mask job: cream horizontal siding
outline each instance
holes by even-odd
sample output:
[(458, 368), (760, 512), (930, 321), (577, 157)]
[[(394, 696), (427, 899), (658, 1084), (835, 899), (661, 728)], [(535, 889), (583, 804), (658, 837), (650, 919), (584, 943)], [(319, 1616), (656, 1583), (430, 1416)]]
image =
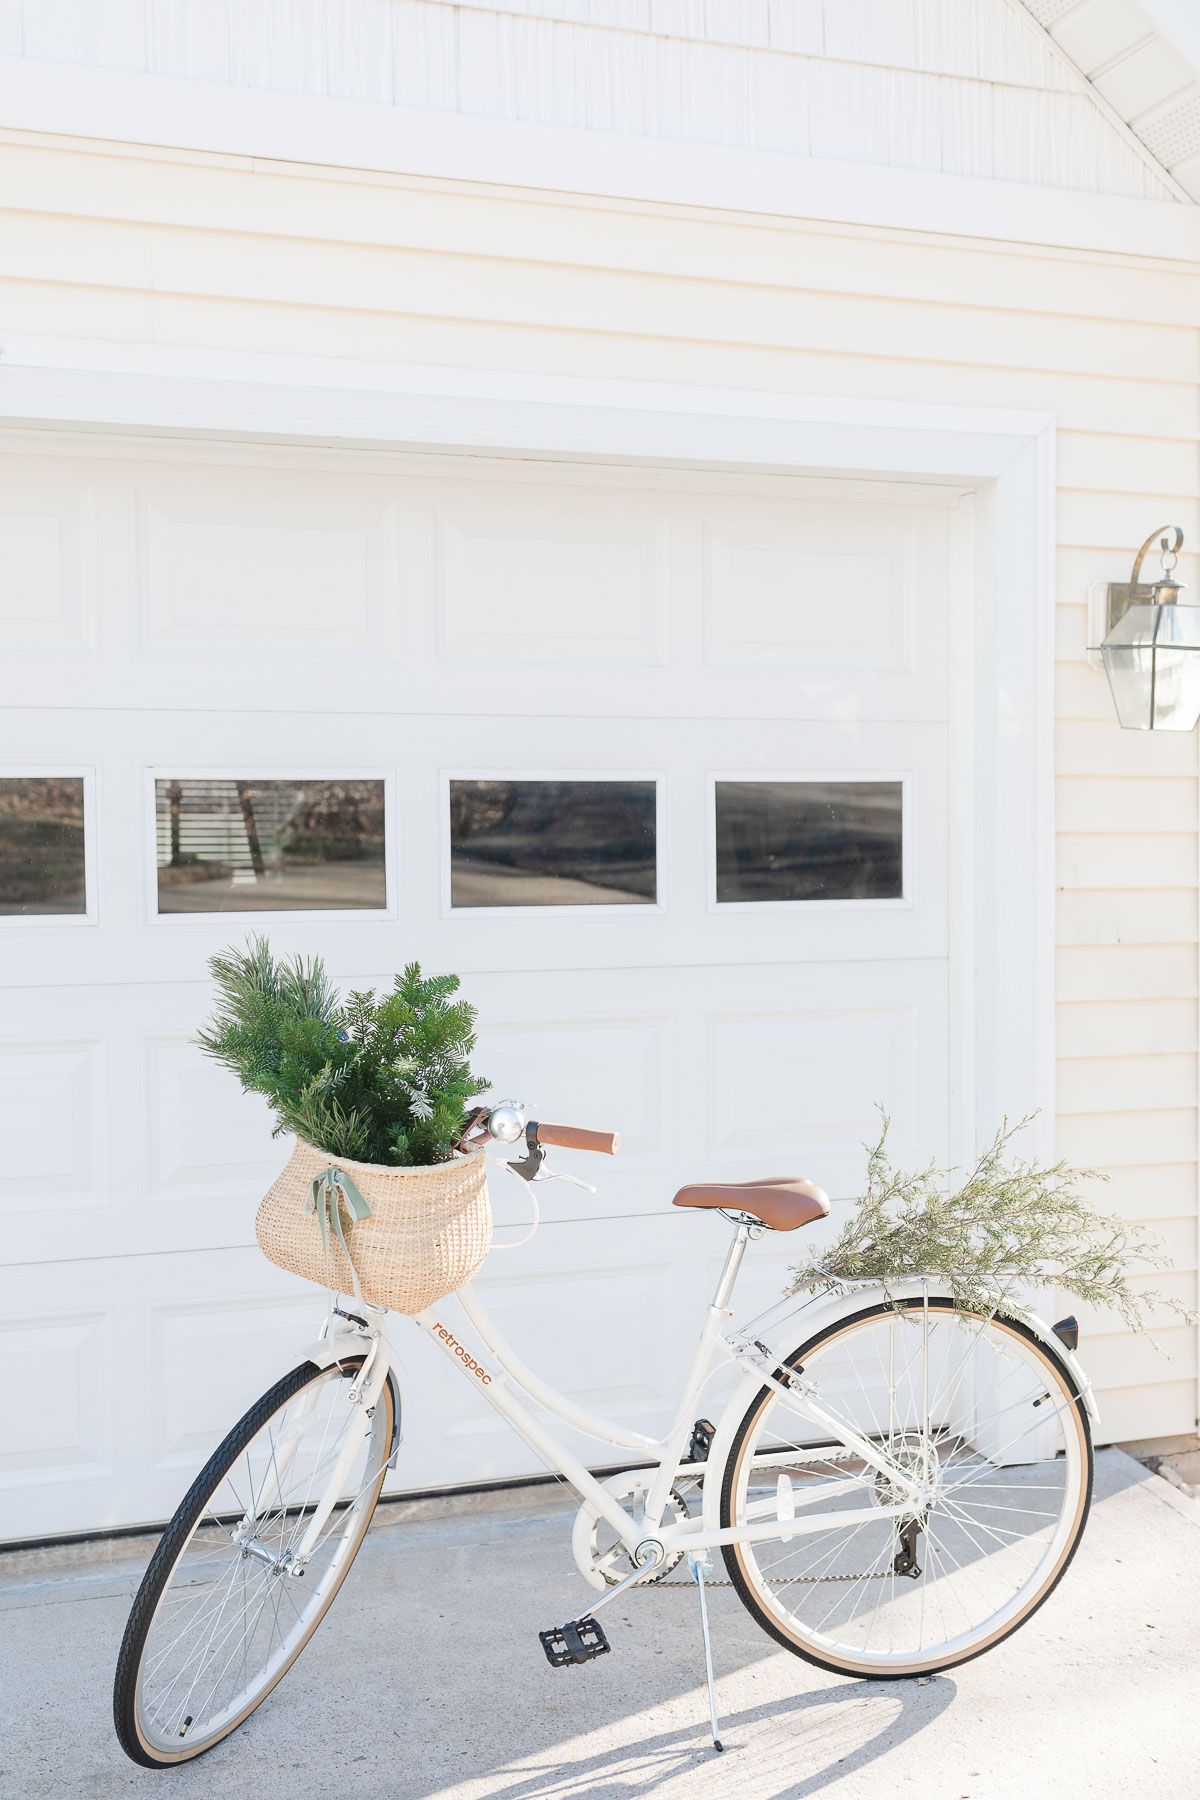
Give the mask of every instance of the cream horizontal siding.
[[(1101, 1209), (1118, 1213), (1127, 1220), (1142, 1223), (1154, 1221), (1160, 1224), (1165, 1220), (1182, 1221), (1181, 1234), (1190, 1234), (1195, 1221), (1197, 1193), (1196, 1167), (1191, 1158), (1178, 1163), (1128, 1164), (1109, 1167), (1089, 1188), (1091, 1198)], [(1188, 1269), (1188, 1242), (1176, 1238), (1177, 1248), (1181, 1242), (1182, 1257), (1181, 1268)]]
[[(1057, 673), (1059, 1152), (1108, 1172), (1103, 1202), (1164, 1232), (1174, 1263), (1172, 1291), (1191, 1297), (1196, 1284), (1198, 766), (1195, 735), (1120, 733), (1102, 672), (1088, 660), (1090, 591), (1127, 571), (1133, 550), (1156, 523), (1177, 519), (1189, 536), (1180, 572), (1200, 588), (1200, 282), (1184, 265), (763, 219), (309, 168), (0, 134), (0, 320), (18, 332), (751, 387), (772, 391), (1019, 406), (1054, 412), (1060, 425)], [(1195, 1415), (1195, 1333), (1165, 1324), (1166, 1361), (1106, 1317), (1086, 1316), (1087, 1348), (1111, 1436), (1145, 1436), (1191, 1429)]]
[(1061, 1006), (1058, 1025), (1058, 1051), (1062, 1059), (1084, 1059), (1081, 1080), (1086, 1080), (1087, 1059), (1113, 1057), (1153, 1061), (1160, 1057), (1194, 1053), (1196, 1038), (1196, 1007), (1189, 999), (1170, 1000), (1154, 999), (1142, 1001), (1118, 1001), (1074, 1002)]
[(412, 181), (377, 172), (311, 171), (301, 166), (93, 144), (83, 153), (77, 142), (7, 134), (5, 206), (203, 229), (215, 227), (271, 237), (442, 251), (508, 259), (726, 281), (763, 287), (919, 299), (927, 305), (1004, 307), (1016, 313), (1039, 312), (1036, 297), (1044, 282), (1054, 283), (1057, 314), (1194, 326), (1194, 292), (1170, 265), (1068, 254), (925, 237), (916, 263), (897, 251), (914, 243), (913, 234), (822, 225), (796, 233), (791, 223), (757, 215), (721, 214), (722, 233), (708, 229), (714, 215), (698, 209), (674, 213), (667, 237), (657, 228), (661, 209), (585, 198), (560, 207), (548, 234), (545, 197)]

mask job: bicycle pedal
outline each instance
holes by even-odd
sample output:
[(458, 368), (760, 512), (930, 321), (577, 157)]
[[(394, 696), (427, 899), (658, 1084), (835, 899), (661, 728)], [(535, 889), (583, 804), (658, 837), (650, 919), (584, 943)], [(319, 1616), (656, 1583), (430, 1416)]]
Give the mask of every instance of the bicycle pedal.
[(539, 1638), (551, 1667), (559, 1667), (583, 1664), (609, 1652), (611, 1647), (600, 1624), (591, 1617), (583, 1618), (539, 1633)]
[(710, 1453), (716, 1430), (715, 1425), (706, 1418), (697, 1419), (694, 1423), (685, 1461), (705, 1463)]

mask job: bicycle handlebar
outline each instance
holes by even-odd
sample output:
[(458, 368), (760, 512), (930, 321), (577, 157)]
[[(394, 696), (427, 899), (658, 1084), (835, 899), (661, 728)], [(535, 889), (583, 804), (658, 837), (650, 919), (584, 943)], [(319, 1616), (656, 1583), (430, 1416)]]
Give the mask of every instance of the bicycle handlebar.
[(539, 1121), (531, 1121), (528, 1129), (535, 1142), (542, 1145), (550, 1145), (612, 1155), (618, 1153), (621, 1136), (617, 1133)]

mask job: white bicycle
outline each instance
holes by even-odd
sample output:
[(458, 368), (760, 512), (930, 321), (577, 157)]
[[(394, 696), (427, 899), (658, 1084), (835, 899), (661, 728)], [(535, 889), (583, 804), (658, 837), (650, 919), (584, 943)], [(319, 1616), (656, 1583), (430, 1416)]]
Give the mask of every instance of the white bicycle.
[[(862, 1678), (891, 1679), (939, 1672), (980, 1654), (1018, 1628), (1051, 1594), (1079, 1545), (1092, 1495), (1094, 1399), (1075, 1355), (1077, 1327), (962, 1312), (935, 1276), (813, 1299), (789, 1298), (738, 1328), (729, 1305), (747, 1244), (766, 1230), (790, 1231), (828, 1214), (826, 1196), (808, 1181), (779, 1179), (682, 1188), (673, 1203), (721, 1213), (734, 1231), (671, 1428), (660, 1440), (596, 1419), (545, 1384), (506, 1344), (468, 1285), (455, 1295), (467, 1323), (451, 1331), (437, 1306), (414, 1320), (539, 1455), (580, 1493), (572, 1551), (593, 1598), (575, 1619), (539, 1634), (551, 1666), (582, 1664), (609, 1651), (598, 1613), (624, 1591), (661, 1582), (682, 1564), (699, 1597), (713, 1742), (719, 1748), (705, 1597), (715, 1549), (748, 1611), (782, 1646), (822, 1668)], [(113, 1707), (120, 1743), (135, 1762), (162, 1768), (196, 1758), (231, 1734), (266, 1698), (304, 1649), (346, 1579), (400, 1447), (401, 1401), (383, 1313), (338, 1305), (322, 1338), (236, 1424), (197, 1477), (157, 1546), (136, 1596), (118, 1660)], [(527, 1120), (514, 1102), (504, 1102), (479, 1122), (500, 1143), (526, 1143), (516, 1171), (534, 1180), (549, 1143), (615, 1151), (616, 1137)], [(544, 1417), (550, 1414), (629, 1456), (627, 1471), (600, 1480), (557, 1438)], [(731, 1359), (742, 1376), (715, 1424), (696, 1415), (701, 1389), (716, 1365)]]

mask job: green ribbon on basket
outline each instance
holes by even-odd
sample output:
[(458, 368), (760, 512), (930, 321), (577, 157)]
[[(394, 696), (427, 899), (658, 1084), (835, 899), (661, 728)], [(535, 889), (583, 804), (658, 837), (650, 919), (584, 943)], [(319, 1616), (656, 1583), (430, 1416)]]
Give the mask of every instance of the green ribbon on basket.
[(323, 1253), (328, 1284), (330, 1235), (336, 1236), (351, 1271), (355, 1298), (361, 1302), (362, 1296), (358, 1274), (346, 1238), (342, 1220), (342, 1206), (346, 1207), (353, 1223), (371, 1217), (371, 1208), (352, 1179), (333, 1164), (312, 1180), (310, 1197), (305, 1203), (305, 1210), (316, 1214), (321, 1230)]

